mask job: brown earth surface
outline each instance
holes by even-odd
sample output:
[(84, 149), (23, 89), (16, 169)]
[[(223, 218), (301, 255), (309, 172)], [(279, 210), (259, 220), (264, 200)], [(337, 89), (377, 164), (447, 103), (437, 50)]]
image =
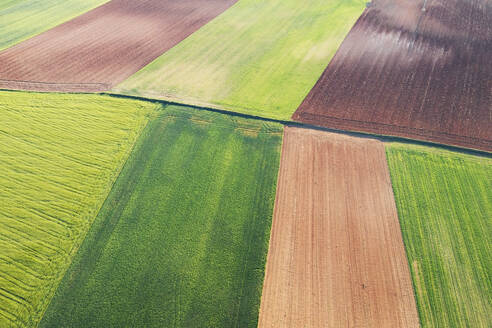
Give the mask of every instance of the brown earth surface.
[(0, 89), (15, 89), (45, 91), (90, 92), (105, 91), (127, 78), (234, 4), (238, 0), (209, 0), (205, 1), (195, 0), (113, 0), (89, 12), (39, 35), (0, 52)]
[(293, 116), (294, 120), (333, 128), (399, 136), (490, 151), (492, 148), (492, 0), (374, 0), (355, 24), (319, 80)]
[(403, 243), (383, 144), (379, 141), (351, 137), (319, 131), (288, 127), (285, 130), (273, 222), (258, 327), (419, 327), (419, 322), (409, 270)]

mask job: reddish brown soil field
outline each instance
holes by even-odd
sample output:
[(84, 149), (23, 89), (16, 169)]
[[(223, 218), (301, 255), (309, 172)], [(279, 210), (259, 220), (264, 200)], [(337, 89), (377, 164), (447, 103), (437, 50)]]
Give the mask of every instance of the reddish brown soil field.
[(205, 1), (195, 0), (114, 0), (87, 13), (24, 42), (0, 52), (0, 89), (20, 89), (46, 91), (81, 91), (94, 92), (108, 90), (114, 85), (122, 81), (143, 67), (234, 4), (238, 0), (209, 0)]
[(284, 137), (273, 223), (260, 311), (259, 327), (418, 327), (419, 321), (412, 286), (393, 195), (383, 144), (374, 140), (356, 138), (312, 130), (286, 127)]
[(492, 2), (487, 0), (375, 0), (359, 19), (315, 86), (293, 116), (294, 120), (335, 128), (406, 137), (466, 147), (492, 151)]

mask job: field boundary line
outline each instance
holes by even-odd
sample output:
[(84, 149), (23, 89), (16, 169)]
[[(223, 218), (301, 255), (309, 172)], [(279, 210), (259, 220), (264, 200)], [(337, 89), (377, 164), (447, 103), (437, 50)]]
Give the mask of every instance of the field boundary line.
[[(406, 132), (423, 138), (436, 137), (442, 137), (450, 139), (454, 138), (463, 144), (471, 144), (470, 140), (475, 141), (486, 147), (484, 144), (488, 144), (492, 143), (492, 139), (482, 139), (474, 137), (469, 137), (455, 134), (424, 129), (415, 128), (399, 125), (390, 124), (374, 122), (367, 122), (328, 115), (322, 114), (314, 114), (305, 112), (307, 113), (302, 113), (294, 114), (293, 117), (307, 121), (314, 122), (318, 116), (325, 120), (325, 122), (329, 121), (335, 124), (339, 123), (343, 125), (343, 122), (356, 124), (358, 128), (376, 129), (377, 130), (385, 127), (397, 130), (395, 133), (404, 133)], [(465, 148), (470, 149), (474, 148), (468, 148), (463, 146)], [(424, 134), (428, 132), (428, 135)], [(454, 147), (460, 147), (459, 145)]]
[(223, 109), (216, 107), (211, 107), (189, 103), (153, 98), (149, 98), (142, 96), (130, 95), (108, 92), (103, 92), (100, 94), (112, 97), (145, 101), (157, 103), (164, 105), (173, 105), (190, 107), (195, 109), (208, 111), (233, 116), (258, 120), (266, 122), (277, 123), (288, 126), (335, 133), (362, 138), (378, 140), (387, 143), (395, 142), (425, 146), (443, 149), (455, 152), (484, 157), (488, 158), (492, 158), (492, 153), (485, 150), (469, 148), (462, 146), (443, 144), (431, 141), (421, 140), (417, 140), (403, 137), (386, 135), (361, 131), (351, 131), (339, 129), (323, 127), (318, 125), (289, 120), (284, 120), (254, 115), (235, 112), (231, 110)]
[[(481, 149), (470, 148), (462, 146), (445, 144), (432, 141), (419, 140), (397, 136), (386, 135), (361, 131), (351, 131), (340, 129), (323, 127), (318, 125), (289, 120), (284, 120), (255, 115), (241, 113), (226, 109), (195, 104), (191, 103), (144, 97), (144, 96), (131, 95), (109, 92), (98, 92), (100, 93), (75, 91), (73, 92), (55, 92), (49, 91), (46, 93), (71, 94), (88, 94), (92, 95), (97, 94), (117, 98), (130, 99), (150, 102), (166, 106), (169, 105), (183, 106), (205, 111), (214, 112), (226, 115), (256, 120), (273, 123), (277, 123), (282, 125), (314, 130), (324, 131), (362, 138), (366, 138), (378, 140), (387, 143), (391, 143), (395, 142), (414, 145), (426, 146), (450, 151), (465, 154), (488, 158), (492, 158), (492, 151), (488, 151)], [(37, 93), (41, 91), (29, 90), (19, 90), (5, 89), (0, 86), (0, 91), (9, 92), (24, 92)]]
[[(280, 135), (284, 133), (281, 130), (277, 131), (263, 131), (259, 126), (257, 129), (248, 127), (243, 124), (243, 125), (234, 126), (234, 122), (231, 121), (231, 124), (224, 124), (210, 120), (203, 119), (199, 119), (192, 117), (185, 117), (168, 113), (166, 113), (165, 117), (162, 119), (166, 121), (171, 119), (182, 120), (188, 120), (198, 124), (211, 124), (218, 127), (241, 131), (254, 132), (265, 134)], [(165, 109), (167, 105), (163, 103), (163, 109)], [(260, 120), (254, 120), (257, 121), (262, 121)]]
[(0, 90), (5, 89), (3, 90), (24, 91), (24, 90), (31, 91), (51, 91), (51, 88), (59, 88), (61, 93), (65, 90), (71, 89), (75, 92), (83, 90), (87, 90), (87, 93), (95, 93), (100, 92), (111, 89), (112, 85), (106, 83), (86, 82), (50, 82), (40, 81), (20, 80), (16, 80), (0, 79)]

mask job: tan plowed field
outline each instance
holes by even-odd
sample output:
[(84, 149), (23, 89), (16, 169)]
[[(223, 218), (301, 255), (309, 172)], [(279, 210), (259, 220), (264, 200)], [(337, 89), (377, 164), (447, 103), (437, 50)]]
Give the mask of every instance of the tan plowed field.
[(285, 129), (274, 216), (259, 318), (259, 327), (417, 327), (419, 323), (409, 270), (401, 235), (383, 144), (374, 140), (356, 138), (318, 131), (287, 127)]
[(237, 0), (211, 0), (207, 1), (191, 0), (174, 1), (170, 0), (142, 0), (138, 1), (120, 0), (113, 0), (72, 20), (39, 35), (0, 52), (0, 89), (11, 89), (73, 92), (77, 91), (92, 92), (104, 91), (121, 82), (142, 68), (200, 28), (232, 5)]

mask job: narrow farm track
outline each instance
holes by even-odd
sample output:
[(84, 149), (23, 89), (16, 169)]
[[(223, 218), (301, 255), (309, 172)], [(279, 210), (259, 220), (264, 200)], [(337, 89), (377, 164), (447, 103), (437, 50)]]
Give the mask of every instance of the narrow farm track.
[(95, 92), (108, 90), (114, 85), (122, 81), (146, 65), (231, 6), (237, 0), (210, 0), (206, 1), (192, 0), (177, 1), (167, 0), (162, 1), (152, 0), (133, 1), (125, 0), (113, 0), (87, 13), (37, 36), (0, 52), (0, 89), (13, 89), (47, 91), (70, 91)]
[(418, 327), (419, 323), (409, 270), (401, 235), (383, 144), (374, 140), (356, 138), (318, 131), (286, 127), (284, 137), (274, 215), (258, 327)]
[(374, 0), (354, 26), (319, 80), (293, 116), (293, 120), (335, 128), (399, 136), (483, 150), (492, 151), (492, 66), (490, 62), (492, 51), (492, 4), (489, 0), (396, 0)]

